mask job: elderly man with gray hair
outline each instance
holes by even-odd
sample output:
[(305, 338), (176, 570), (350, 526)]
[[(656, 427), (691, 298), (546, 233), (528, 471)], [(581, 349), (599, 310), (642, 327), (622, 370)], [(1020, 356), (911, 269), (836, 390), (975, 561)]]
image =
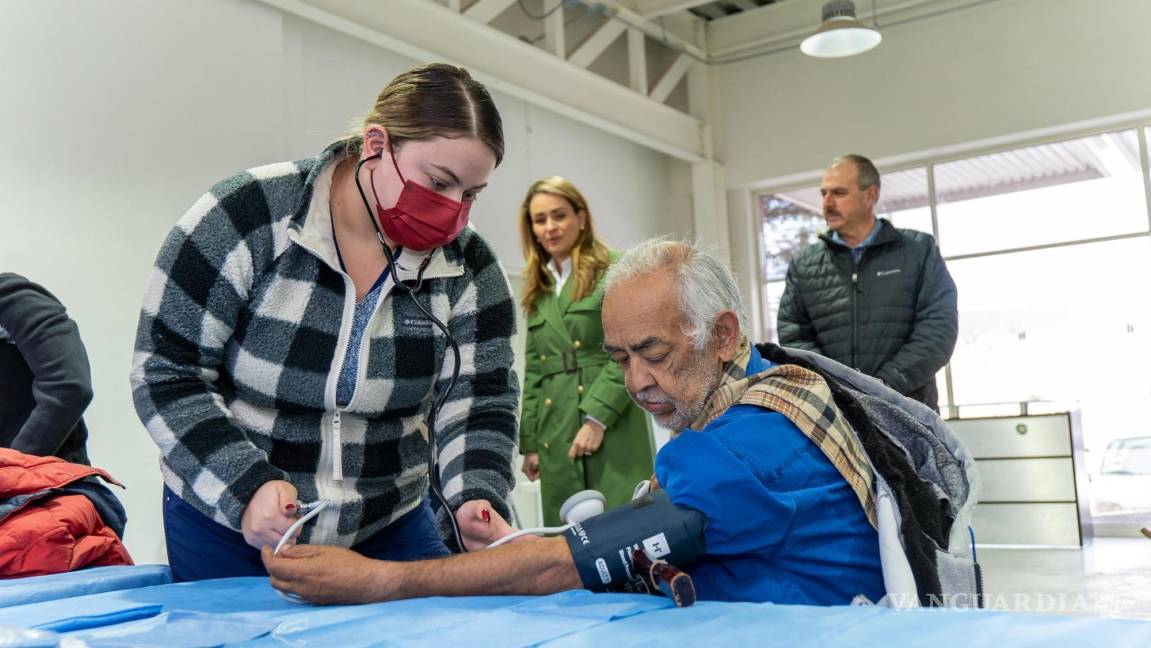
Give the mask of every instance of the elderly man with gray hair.
[(713, 256), (692, 245), (655, 240), (638, 245), (615, 264), (606, 281), (604, 307), (605, 351), (621, 366), (631, 397), (676, 435), (656, 456), (656, 478), (677, 505), (698, 509), (708, 516), (707, 554), (690, 570), (700, 598), (822, 605), (847, 603), (860, 593), (877, 602), (884, 594), (877, 536), (858, 493), (830, 460), (847, 440), (831, 438), (845, 430), (817, 429), (787, 392), (799, 392), (814, 400), (797, 367), (780, 367), (762, 357), (746, 338), (742, 300), (731, 272)]
[[(676, 436), (659, 451), (650, 493), (627, 505), (574, 525), (558, 537), (529, 539), (439, 560), (403, 563), (373, 561), (345, 549), (313, 546), (291, 547), (277, 556), (265, 548), (264, 556), (274, 587), (314, 602), (364, 602), (433, 595), (541, 594), (582, 587), (595, 590), (626, 589), (639, 565), (655, 558), (687, 570), (699, 598), (818, 605), (848, 604), (860, 595), (877, 602), (885, 595), (872, 456), (891, 454), (855, 433), (873, 431), (857, 409), (842, 413), (835, 402), (849, 403), (828, 373), (776, 346), (753, 347), (746, 338), (740, 293), (728, 268), (697, 245), (653, 239), (630, 249), (613, 265), (606, 280), (603, 306), (604, 348), (621, 367), (630, 396)], [(514, 531), (498, 514), (463, 521), (465, 536), (473, 543), (491, 543)], [(904, 527), (919, 522), (914, 514), (905, 516)], [(858, 377), (886, 391), (874, 380)]]

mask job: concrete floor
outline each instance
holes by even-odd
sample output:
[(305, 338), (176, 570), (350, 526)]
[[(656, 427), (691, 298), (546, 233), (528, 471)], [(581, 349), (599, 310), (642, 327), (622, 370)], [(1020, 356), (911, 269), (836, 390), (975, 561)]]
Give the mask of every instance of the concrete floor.
[(1151, 540), (1144, 538), (1105, 538), (1096, 539), (1084, 549), (978, 548), (978, 558), (983, 570), (986, 607), (994, 610), (1046, 613), (1080, 616), (1101, 616), (1151, 620)]

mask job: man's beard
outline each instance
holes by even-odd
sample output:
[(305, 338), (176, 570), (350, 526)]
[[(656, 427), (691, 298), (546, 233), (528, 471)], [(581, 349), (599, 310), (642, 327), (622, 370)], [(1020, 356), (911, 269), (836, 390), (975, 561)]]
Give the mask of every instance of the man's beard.
[(674, 409), (666, 414), (653, 414), (653, 417), (660, 426), (668, 429), (677, 434), (697, 420), (703, 411), (709, 397), (718, 385), (720, 376), (710, 365), (704, 353), (694, 354), (690, 363), (676, 371), (681, 384), (700, 385), (705, 387), (699, 391), (691, 390), (691, 401), (686, 403), (675, 402), (657, 387), (650, 387), (636, 394), (634, 399), (650, 403), (671, 404)]

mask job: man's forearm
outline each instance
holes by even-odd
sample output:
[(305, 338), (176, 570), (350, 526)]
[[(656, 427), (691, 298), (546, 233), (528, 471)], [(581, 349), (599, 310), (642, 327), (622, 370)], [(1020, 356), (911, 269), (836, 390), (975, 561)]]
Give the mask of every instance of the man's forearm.
[(524, 540), (497, 547), (449, 557), (445, 559), (388, 564), (395, 585), (390, 598), (412, 598), (432, 596), (509, 595), (541, 595), (583, 587), (566, 542), (562, 537)]

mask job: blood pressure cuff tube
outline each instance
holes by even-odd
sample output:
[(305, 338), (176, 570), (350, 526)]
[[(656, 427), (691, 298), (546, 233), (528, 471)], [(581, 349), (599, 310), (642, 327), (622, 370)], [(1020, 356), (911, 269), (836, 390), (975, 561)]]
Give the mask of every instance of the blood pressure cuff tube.
[(630, 555), (634, 549), (642, 547), (652, 559), (661, 559), (684, 570), (694, 564), (705, 552), (704, 531), (708, 521), (706, 515), (694, 508), (675, 506), (665, 491), (660, 490), (570, 527), (564, 534), (583, 585), (587, 590), (602, 591), (623, 588), (634, 579)]

